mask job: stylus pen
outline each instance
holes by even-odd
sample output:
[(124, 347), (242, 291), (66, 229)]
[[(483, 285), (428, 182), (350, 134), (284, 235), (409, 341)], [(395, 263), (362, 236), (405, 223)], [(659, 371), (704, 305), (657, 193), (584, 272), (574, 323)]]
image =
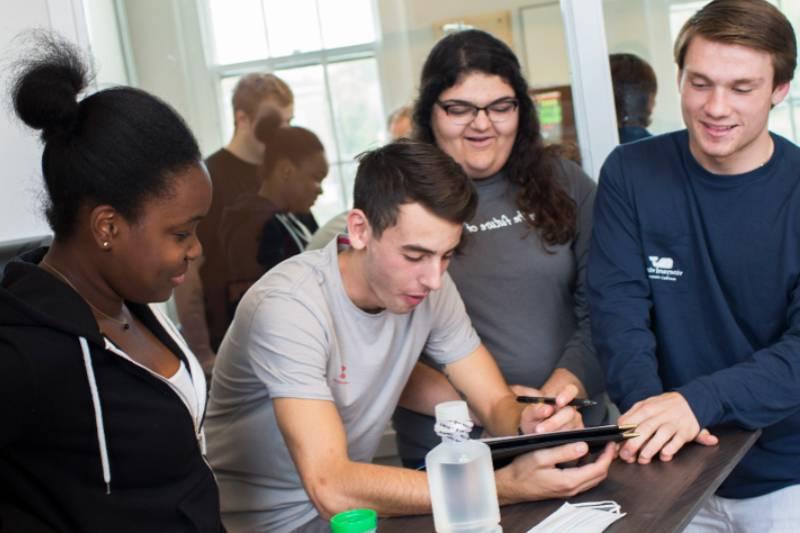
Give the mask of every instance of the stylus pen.
[[(556, 398), (550, 397), (526, 396), (517, 396), (516, 398), (517, 402), (524, 403), (531, 403), (552, 405), (556, 405)], [(589, 407), (597, 405), (597, 402), (589, 399), (579, 399), (575, 398), (566, 405), (580, 408), (581, 407)]]

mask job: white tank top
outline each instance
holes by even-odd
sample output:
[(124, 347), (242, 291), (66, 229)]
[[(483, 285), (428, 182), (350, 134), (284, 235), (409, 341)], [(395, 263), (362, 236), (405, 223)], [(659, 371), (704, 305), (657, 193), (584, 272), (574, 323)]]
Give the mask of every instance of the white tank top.
[(188, 407), (194, 419), (198, 418), (196, 392), (192, 381), (191, 376), (184, 363), (180, 360), (180, 365), (178, 370), (173, 376), (169, 378), (170, 383), (176, 387), (182, 400)]

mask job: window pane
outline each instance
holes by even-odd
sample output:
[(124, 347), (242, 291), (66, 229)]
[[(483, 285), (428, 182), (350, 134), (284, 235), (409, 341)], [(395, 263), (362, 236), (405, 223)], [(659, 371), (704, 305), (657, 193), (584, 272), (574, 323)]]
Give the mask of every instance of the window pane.
[[(780, 6), (781, 10), (785, 14), (792, 24), (796, 35), (800, 35), (800, 0), (783, 0)], [(797, 83), (798, 74), (800, 74), (800, 67), (795, 72), (795, 79), (792, 85), (791, 94), (795, 97), (800, 97), (800, 83)]]
[(225, 0), (209, 0), (209, 7), (212, 36), (214, 59), (217, 64), (235, 63), (259, 59), (268, 56), (267, 44), (260, 0), (239, 0), (232, 2)]
[(329, 81), (331, 88), (332, 102), (340, 148), (340, 152), (343, 162), (350, 161), (357, 154), (371, 147), (377, 146), (385, 128), (384, 114), (382, 108), (376, 62), (374, 58), (333, 64), (328, 66)]
[(673, 5), (670, 6), (670, 30), (672, 38), (670, 42), (674, 43), (677, 36), (686, 21), (706, 4), (709, 0), (700, 0), (698, 1), (691, 1), (677, 2)]
[(297, 53), (322, 49), (317, 14), (314, 0), (264, 0), (264, 16), (266, 20), (268, 38), (270, 50), (270, 56), (275, 57), (285, 56)]
[(793, 134), (791, 120), (791, 106), (785, 102), (775, 107), (770, 113), (769, 122), (769, 129), (774, 132), (787, 138), (792, 140)]
[(357, 167), (357, 163), (353, 161), (341, 164), (340, 169), (345, 197), (346, 199), (346, 208), (351, 209), (353, 205), (353, 193), (354, 183)]
[(318, 2), (322, 24), (322, 40), (325, 48), (332, 48), (367, 43), (375, 41), (375, 22), (372, 7), (372, 0), (319, 0)]
[(320, 226), (324, 225), (326, 222), (346, 209), (343, 201), (342, 178), (341, 169), (339, 165), (331, 164), (328, 176), (322, 183), (323, 192), (317, 199), (311, 210)]
[(221, 100), (223, 137), (226, 141), (232, 137), (234, 129), (234, 120), (232, 106), (232, 99), (233, 91), (240, 77), (238, 76), (223, 78), (221, 81)]
[(306, 128), (314, 132), (320, 139), (324, 145), (329, 162), (335, 161), (337, 151), (334, 142), (324, 84), (323, 71), (320, 65), (275, 71), (275, 74), (286, 82), (294, 93), (294, 117), (292, 124)]
[(323, 144), (330, 167), (330, 171), (323, 183), (323, 194), (318, 197), (312, 211), (320, 225), (345, 209), (341, 177), (337, 163), (337, 152), (332, 131), (329, 108), (326, 96), (322, 66), (314, 66), (276, 71), (275, 74), (283, 79), (293, 91), (295, 100), (293, 125), (304, 127), (314, 132), (320, 139)]
[(793, 139), (796, 143), (800, 142), (797, 140), (800, 139), (800, 100), (795, 100), (792, 105), (793, 121), (793, 128), (794, 134)]

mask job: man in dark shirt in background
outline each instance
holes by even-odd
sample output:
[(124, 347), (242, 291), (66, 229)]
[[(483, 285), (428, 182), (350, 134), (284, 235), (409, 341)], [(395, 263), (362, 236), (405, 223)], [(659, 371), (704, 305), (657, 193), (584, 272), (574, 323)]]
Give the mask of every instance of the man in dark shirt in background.
[(183, 335), (209, 375), (213, 365), (214, 354), (228, 326), (226, 293), (227, 265), (223, 244), (219, 242), (218, 233), (224, 208), (234, 203), (243, 195), (255, 195), (261, 184), (257, 168), (262, 162), (265, 146), (256, 139), (255, 128), (259, 118), (269, 109), (277, 110), (286, 125), (291, 121), (294, 111), (294, 98), (291, 90), (285, 82), (273, 74), (249, 74), (241, 77), (234, 90), (232, 100), (235, 128), (230, 143), (205, 159), (213, 186), (213, 196), (210, 211), (198, 226), (198, 236), (204, 248), (202, 265), (189, 268), (185, 283), (175, 290), (175, 300)]
[(651, 136), (647, 128), (651, 123), (651, 117), (654, 106), (657, 89), (657, 79), (653, 68), (643, 59), (633, 54), (627, 53), (618, 53), (609, 55), (612, 82), (618, 127), (619, 143), (623, 144)]
[(675, 44), (682, 112), (687, 129), (616, 147), (603, 166), (597, 192), (588, 274), (593, 339), (606, 370), (608, 392), (623, 412), (619, 424), (637, 423), (640, 436), (621, 446), (621, 459), (645, 464), (657, 457), (668, 462), (688, 441), (713, 446), (718, 440), (706, 428), (726, 422), (764, 430), (760, 438), (685, 531), (796, 531), (800, 520), (800, 350), (800, 147), (766, 129), (770, 110), (787, 96), (796, 65), (796, 40), (791, 24), (779, 10), (764, 0), (714, 0), (686, 22)]

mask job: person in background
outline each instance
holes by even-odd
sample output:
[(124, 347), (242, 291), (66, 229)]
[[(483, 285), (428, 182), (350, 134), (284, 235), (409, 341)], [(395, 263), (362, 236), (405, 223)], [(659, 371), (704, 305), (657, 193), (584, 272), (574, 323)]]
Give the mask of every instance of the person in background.
[(618, 127), (619, 143), (623, 144), (651, 136), (647, 128), (651, 122), (651, 115), (654, 107), (657, 90), (657, 81), (655, 73), (651, 66), (641, 58), (633, 54), (627, 53), (618, 53), (609, 55), (610, 66)]
[[(265, 531), (273, 533), (331, 531), (326, 519), (341, 511), (366, 506), (385, 516), (431, 512), (426, 473), (394, 467), (369, 464), (416, 360), (424, 348), (445, 370), (492, 434), (501, 435), (574, 427), (581, 422), (573, 409), (517, 403), (491, 357), (474, 332), (455, 287), (445, 271), (460, 242), (464, 221), (470, 219), (477, 199), (471, 182), (452, 159), (430, 144), (401, 140), (361, 156), (354, 186), (354, 208), (348, 215), (348, 234), (329, 243), (326, 248), (297, 255), (274, 267), (246, 292), (218, 354), (208, 414), (209, 457), (221, 486), (223, 519), (230, 533)], [(616, 448), (611, 443), (596, 461), (572, 469), (560, 466), (588, 453), (585, 442), (524, 454), (496, 472), (498, 495), (502, 503), (571, 495), (596, 485), (605, 478)]]
[[(220, 225), (225, 208), (234, 204), (243, 196), (254, 197), (262, 183), (257, 169), (264, 158), (265, 146), (256, 136), (256, 125), (263, 114), (270, 111), (278, 113), (284, 126), (289, 124), (294, 114), (294, 99), (291, 90), (285, 82), (273, 74), (252, 74), (244, 75), (238, 82), (233, 92), (232, 101), (234, 120), (234, 132), (229, 144), (205, 159), (213, 184), (212, 208), (197, 230), (205, 252), (202, 260), (194, 263), (187, 274), (186, 282), (175, 291), (175, 301), (182, 332), (209, 376), (214, 360), (214, 354), (229, 324), (226, 289), (229, 278), (224, 245), (219, 239)], [(303, 215), (302, 220), (312, 223), (313, 217)]]
[(211, 203), (211, 185), (193, 135), (172, 107), (142, 91), (124, 86), (106, 89), (77, 100), (89, 81), (88, 69), (76, 48), (54, 36), (37, 33), (29, 56), (21, 60), (11, 95), (18, 118), (42, 134), (42, 172), (48, 200), (46, 215), (55, 236), (51, 246), (22, 255), (8, 264), (0, 286), (0, 494), (0, 530), (11, 532), (93, 533), (158, 531), (215, 533), (222, 531), (216, 481), (203, 456), (206, 383), (201, 367), (173, 325), (150, 303), (166, 301), (202, 252), (195, 229)]
[[(595, 185), (576, 164), (558, 157), (554, 148), (544, 147), (534, 106), (514, 53), (498, 39), (483, 31), (469, 30), (446, 36), (432, 49), (423, 67), (419, 95), (414, 112), (415, 137), (439, 147), (456, 160), (475, 184), (479, 199), (476, 214), (465, 224), (466, 242), (462, 253), (452, 258), (450, 273), (481, 340), (495, 358), (505, 380), (523, 394), (559, 397), (564, 403), (576, 396), (595, 398), (600, 405), (582, 412), (588, 426), (608, 420), (602, 373), (592, 344), (585, 290), (585, 274)], [(393, 418), (401, 458), (407, 466), (418, 467), (428, 450), (437, 444), (433, 417), (421, 415), (434, 403), (458, 398), (458, 393), (435, 364), (418, 362), (400, 404), (418, 405), (413, 411), (400, 407)]]
[(638, 437), (621, 446), (620, 457), (627, 462), (669, 461), (691, 441), (710, 446), (719, 442), (706, 428), (727, 422), (762, 431), (761, 436), (699, 512), (686, 531), (795, 532), (800, 522), (800, 242), (800, 147), (768, 130), (769, 113), (787, 96), (797, 63), (796, 37), (790, 21), (772, 4), (763, 0), (715, 0), (696, 12), (680, 30), (674, 48), (685, 129), (616, 148), (603, 165), (595, 209), (595, 223), (589, 263), (589, 290), (595, 343), (605, 367), (609, 392), (623, 411), (620, 424), (638, 424)]
[(219, 240), (222, 244), (227, 264), (226, 294), (228, 310), (227, 321), (231, 322), (237, 304), (246, 290), (267, 271), (282, 261), (303, 251), (316, 227), (305, 225), (295, 214), (308, 213), (322, 190), (321, 185), (328, 172), (328, 165), (322, 143), (314, 133), (306, 129), (282, 124), (280, 115), (273, 111), (264, 114), (256, 126), (255, 133), (260, 142), (270, 147), (264, 154), (259, 170), (262, 181), (256, 195), (241, 195), (238, 200), (223, 210), (219, 231)]
[[(346, 232), (347, 225), (346, 220), (348, 211), (345, 211), (332, 218), (314, 233), (307, 247), (308, 250), (314, 250), (323, 248), (333, 239), (339, 234)], [(411, 116), (413, 108), (411, 105), (406, 105), (394, 110), (389, 116), (387, 120), (387, 130), (390, 136), (390, 142), (398, 141), (398, 139), (410, 137), (411, 131)]]
[(406, 138), (410, 137), (412, 130), (412, 119), (413, 105), (404, 105), (394, 110), (387, 119), (387, 131), (389, 132), (390, 140), (395, 141), (401, 138)]

